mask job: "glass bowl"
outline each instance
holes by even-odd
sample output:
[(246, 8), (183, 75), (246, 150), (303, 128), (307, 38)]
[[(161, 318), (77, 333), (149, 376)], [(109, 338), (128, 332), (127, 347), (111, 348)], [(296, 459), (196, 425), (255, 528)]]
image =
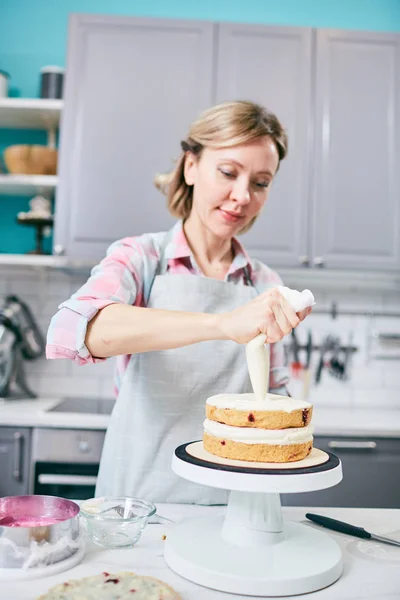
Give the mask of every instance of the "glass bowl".
[(107, 548), (113, 548), (133, 546), (140, 538), (150, 517), (156, 513), (156, 506), (152, 503), (139, 498), (123, 497), (101, 497), (82, 501), (80, 514), (84, 521), (88, 535), (95, 544)]

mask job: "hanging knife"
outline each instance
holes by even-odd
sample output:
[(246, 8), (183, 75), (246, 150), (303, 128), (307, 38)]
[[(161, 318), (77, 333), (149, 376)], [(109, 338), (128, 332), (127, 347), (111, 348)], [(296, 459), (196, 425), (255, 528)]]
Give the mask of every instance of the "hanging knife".
[(306, 518), (315, 523), (329, 529), (342, 533), (364, 539), (368, 539), (377, 541), (400, 547), (400, 541), (395, 540), (370, 533), (363, 528), (359, 527), (331, 518), (311, 513), (306, 513)]

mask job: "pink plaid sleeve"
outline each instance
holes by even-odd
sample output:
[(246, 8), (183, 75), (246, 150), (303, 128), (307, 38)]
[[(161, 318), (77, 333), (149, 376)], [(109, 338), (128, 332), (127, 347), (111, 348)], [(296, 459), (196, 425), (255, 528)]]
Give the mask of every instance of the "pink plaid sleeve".
[[(278, 388), (282, 388), (279, 393), (286, 394), (285, 388), (289, 381), (289, 372), (286, 363), (283, 341), (270, 345), (270, 381), (269, 386), (271, 391), (277, 392)], [(282, 285), (282, 281), (278, 274), (264, 264), (258, 261), (254, 261), (252, 273), (253, 282), (259, 293), (262, 293), (268, 289)]]
[(59, 310), (51, 321), (47, 336), (46, 356), (48, 359), (69, 358), (80, 364), (105, 360), (93, 357), (85, 344), (85, 340), (88, 322), (104, 307), (114, 303), (121, 303), (133, 305), (141, 305), (143, 297), (143, 258), (146, 254), (146, 248), (139, 238), (126, 238), (111, 245), (105, 257), (100, 264), (94, 267), (88, 280), (71, 298), (59, 306)]

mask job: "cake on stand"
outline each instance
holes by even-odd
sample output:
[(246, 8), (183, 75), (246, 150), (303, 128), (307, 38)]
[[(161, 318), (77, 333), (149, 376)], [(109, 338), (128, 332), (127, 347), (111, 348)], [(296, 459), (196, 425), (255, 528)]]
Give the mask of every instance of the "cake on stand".
[(283, 521), (281, 509), (280, 493), (292, 493), (312, 491), (328, 488), (338, 484), (342, 478), (341, 462), (335, 455), (314, 449), (309, 457), (296, 463), (274, 464), (226, 460), (208, 453), (204, 450), (202, 442), (191, 442), (178, 447), (173, 457), (172, 468), (177, 475), (192, 482), (230, 491), (228, 505), (224, 517), (199, 518), (182, 522), (171, 530), (166, 539), (164, 557), (169, 567), (179, 575), (202, 586), (229, 593), (263, 597), (296, 595), (315, 591), (331, 585), (341, 576), (343, 568), (340, 547), (329, 535), (304, 524)]
[[(302, 461), (269, 463), (227, 459), (207, 452), (201, 441), (184, 444), (176, 449), (172, 461), (172, 469), (179, 476), (192, 482), (230, 491), (225, 517), (201, 518), (183, 522), (171, 530), (167, 537), (164, 554), (166, 562), (171, 569), (183, 577), (200, 585), (229, 593), (263, 597), (296, 595), (315, 591), (330, 585), (341, 576), (343, 568), (340, 546), (325, 533), (303, 524), (283, 521), (281, 509), (280, 493), (297, 493), (329, 488), (339, 483), (342, 478), (342, 467), (338, 457), (314, 448)], [(270, 366), (265, 333), (261, 333), (246, 344), (246, 356), (249, 374), (254, 394), (252, 399), (243, 402), (224, 398), (223, 408), (242, 411), (247, 401), (246, 412), (250, 411), (254, 419), (253, 410), (270, 411), (274, 400), (267, 401)], [(299, 292), (278, 285), (278, 290), (284, 295), (296, 313), (314, 304), (314, 295), (308, 290)]]

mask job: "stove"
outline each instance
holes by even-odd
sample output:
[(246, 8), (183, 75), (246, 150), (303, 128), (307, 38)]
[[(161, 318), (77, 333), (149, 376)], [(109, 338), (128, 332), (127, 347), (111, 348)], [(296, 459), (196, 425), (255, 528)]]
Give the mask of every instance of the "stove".
[(62, 399), (59, 403), (47, 412), (68, 413), (101, 414), (110, 415), (114, 407), (115, 401), (111, 399), (86, 398), (72, 397), (67, 397)]

